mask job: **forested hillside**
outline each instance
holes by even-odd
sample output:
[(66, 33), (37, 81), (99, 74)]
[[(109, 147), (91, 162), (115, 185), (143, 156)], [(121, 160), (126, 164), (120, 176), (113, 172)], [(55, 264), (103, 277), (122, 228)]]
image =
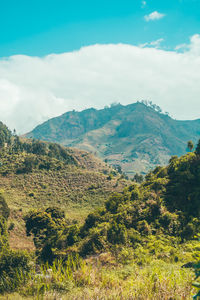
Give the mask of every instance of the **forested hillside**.
[[(68, 251), (68, 246), (75, 245), (79, 254), (83, 256), (100, 253), (100, 252), (112, 249), (113, 245), (127, 245), (134, 248), (143, 243), (146, 239), (155, 237), (160, 238), (164, 237), (176, 241), (177, 245), (194, 238), (200, 230), (200, 205), (199, 201), (200, 191), (200, 142), (195, 151), (181, 157), (171, 157), (168, 167), (158, 167), (153, 171), (147, 174), (144, 182), (139, 185), (135, 183), (124, 189), (123, 193), (115, 193), (107, 200), (102, 208), (98, 208), (96, 212), (89, 214), (85, 221), (84, 225), (76, 229), (75, 236), (77, 237), (72, 238), (70, 230), (70, 244), (66, 243), (69, 237), (64, 229), (66, 235), (64, 248)], [(37, 214), (33, 213), (28, 218), (28, 232), (35, 231), (38, 224), (32, 226), (32, 222)]]
[(104, 202), (115, 189), (121, 192), (128, 183), (122, 175), (99, 159), (84, 151), (73, 149), (64, 148), (57, 144), (39, 142), (35, 140), (21, 140), (17, 135), (12, 135), (6, 126), (2, 124), (0, 130), (0, 134), (2, 141), (0, 148), (0, 190), (4, 195), (8, 204), (11, 209), (10, 220), (15, 226), (15, 230), (11, 231), (10, 236), (10, 243), (15, 248), (32, 248), (32, 242), (26, 238), (23, 222), (22, 221), (23, 215), (29, 208), (39, 208), (55, 205), (63, 209), (69, 219), (73, 219), (82, 220), (90, 211)]
[(138, 172), (146, 173), (157, 165), (166, 165), (171, 155), (183, 155), (186, 151), (186, 142), (192, 138), (195, 144), (200, 136), (200, 120), (188, 121), (178, 121), (163, 113), (159, 107), (150, 103), (142, 103), (138, 102), (125, 106), (119, 104), (99, 110), (91, 108), (80, 112), (74, 111), (68, 112), (56, 118), (54, 118), (38, 126), (31, 132), (25, 136), (29, 137), (53, 142), (57, 142), (67, 146), (77, 147), (94, 153), (103, 159), (106, 159), (111, 165), (120, 165), (125, 172), (131, 177)]
[[(200, 258), (199, 243), (200, 221), (200, 140), (194, 150), (192, 142), (187, 143), (191, 152), (180, 157), (172, 156), (167, 166), (163, 167), (159, 166), (147, 174), (143, 183), (125, 181), (123, 176), (99, 161), (90, 162), (90, 171), (85, 170), (87, 159), (79, 154), (87, 154), (67, 149), (55, 144), (21, 140), (16, 136), (10, 136), (10, 143), (4, 141), (1, 149), (1, 178), (5, 185), (0, 200), (0, 226), (1, 230), (0, 271), (0, 293), (13, 297), (41, 297), (49, 299), (96, 299), (190, 299), (195, 293), (192, 284), (194, 277), (193, 269)], [(81, 175), (76, 183), (75, 177), (70, 177), (72, 194), (70, 201), (61, 196), (63, 187), (58, 186), (55, 193), (54, 179), (68, 178), (69, 174), (81, 173), (82, 169), (84, 178), (88, 176), (87, 172), (93, 172), (80, 192)], [(15, 243), (19, 242), (20, 238), (33, 242), (30, 253), (13, 250), (12, 234), (16, 229), (17, 217), (22, 219), (17, 226), (25, 226), (26, 232), (22, 231)], [(101, 179), (98, 186), (91, 181), (98, 172)], [(82, 209), (91, 207), (87, 213), (82, 213)], [(30, 191), (31, 182), (35, 183), (34, 190)], [(9, 194), (9, 185), (16, 192)], [(16, 185), (14, 178), (19, 182), (24, 184)], [(50, 186), (41, 188), (41, 184)], [(23, 194), (24, 201), (19, 202)], [(14, 213), (16, 218), (12, 223)], [(48, 194), (52, 191), (53, 197)]]

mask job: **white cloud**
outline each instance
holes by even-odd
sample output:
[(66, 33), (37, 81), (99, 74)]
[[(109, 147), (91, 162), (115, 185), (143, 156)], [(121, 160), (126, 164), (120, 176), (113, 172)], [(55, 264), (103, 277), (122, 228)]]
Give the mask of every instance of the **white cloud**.
[(127, 104), (143, 99), (150, 100), (159, 105), (165, 110), (178, 119), (187, 119), (200, 118), (200, 107), (199, 103), (200, 91), (200, 35), (194, 35), (191, 39), (186, 51), (180, 53), (176, 51), (166, 51), (148, 47), (143, 48), (124, 44), (96, 45), (85, 47), (77, 51), (55, 55), (53, 54), (42, 58), (19, 55), (0, 60), (0, 119), (12, 129), (16, 128), (18, 132), (27, 132), (40, 123), (49, 118), (73, 109), (81, 110), (90, 107), (101, 108), (115, 101)]
[(151, 21), (158, 20), (163, 18), (164, 16), (165, 18), (165, 14), (157, 12), (158, 11), (155, 11), (149, 14), (150, 15), (145, 15), (144, 17), (145, 21), (148, 21), (146, 22)]
[(142, 1), (142, 5), (141, 3), (142, 7), (143, 9), (147, 4), (147, 2), (146, 1)]
[(165, 40), (162, 38), (156, 40), (155, 41), (149, 42), (142, 44), (138, 45), (143, 48), (146, 47), (153, 47), (157, 49), (161, 47), (161, 43)]
[(183, 51), (188, 51), (191, 53), (189, 54), (196, 55), (200, 55), (200, 35), (198, 34), (193, 35), (190, 39), (190, 44), (186, 44), (186, 43), (178, 45), (175, 48), (175, 50), (185, 52)]

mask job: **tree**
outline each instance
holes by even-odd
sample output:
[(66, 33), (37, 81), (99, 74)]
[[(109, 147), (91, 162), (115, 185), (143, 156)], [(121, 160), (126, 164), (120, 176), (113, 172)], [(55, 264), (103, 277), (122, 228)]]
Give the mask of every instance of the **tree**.
[(116, 164), (117, 165), (113, 165), (113, 166), (118, 173), (122, 174), (122, 169), (120, 165)]
[(9, 247), (8, 239), (7, 224), (5, 217), (4, 219), (0, 214), (0, 253), (1, 253), (3, 249), (8, 249)]
[(200, 155), (200, 138), (196, 147), (195, 152), (197, 155)]
[(10, 144), (11, 138), (12, 135), (10, 130), (8, 129), (6, 125), (4, 125), (1, 121), (0, 124), (0, 148), (3, 148), (5, 144), (5, 143)]
[(33, 140), (32, 143), (32, 153), (34, 154), (41, 155), (45, 155), (46, 153), (46, 144), (42, 142)]
[(55, 248), (58, 241), (59, 237), (66, 226), (66, 223), (64, 217), (64, 213), (60, 209), (55, 207), (52, 207), (45, 210), (31, 211), (24, 217), (26, 229), (27, 236), (33, 235), (33, 239), (35, 246), (37, 250), (36, 253), (39, 259), (43, 261), (47, 261), (51, 264), (54, 258), (53, 248)]
[(133, 178), (134, 181), (138, 183), (142, 183), (143, 181), (143, 176), (140, 174), (136, 173)]
[(16, 134), (14, 137), (13, 148), (13, 149), (17, 154), (18, 151), (22, 151), (23, 147), (23, 145), (18, 136)]
[(190, 151), (192, 151), (194, 147), (194, 145), (192, 141), (190, 140), (189, 142), (188, 140), (187, 147), (189, 150)]
[(3, 217), (4, 219), (8, 219), (10, 212), (10, 210), (2, 194), (0, 192), (0, 217)]
[(32, 170), (36, 164), (36, 161), (34, 157), (29, 156), (25, 158), (24, 163), (24, 173), (28, 173), (33, 171)]

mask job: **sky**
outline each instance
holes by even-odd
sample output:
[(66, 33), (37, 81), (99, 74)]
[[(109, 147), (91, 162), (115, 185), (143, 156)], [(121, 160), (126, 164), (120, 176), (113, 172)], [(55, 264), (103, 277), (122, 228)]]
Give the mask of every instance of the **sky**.
[(200, 0), (170, 0), (166, 1), (154, 0), (111, 0), (107, 1), (89, 0), (17, 0), (2, 1), (0, 12), (0, 120), (7, 124), (11, 130), (16, 129), (18, 133), (25, 133), (49, 118), (56, 116), (73, 109), (79, 110), (91, 107), (101, 108), (114, 102), (119, 102), (124, 105), (142, 100), (148, 100), (160, 106), (172, 116), (177, 119), (193, 119), (200, 118), (200, 24)]

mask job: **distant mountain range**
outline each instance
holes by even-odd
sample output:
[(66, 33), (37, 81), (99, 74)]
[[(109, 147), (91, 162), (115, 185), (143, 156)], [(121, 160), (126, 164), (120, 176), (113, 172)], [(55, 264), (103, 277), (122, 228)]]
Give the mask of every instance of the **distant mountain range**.
[(138, 172), (145, 173), (157, 165), (162, 165), (167, 163), (171, 155), (183, 155), (187, 150), (187, 141), (192, 139), (195, 144), (200, 137), (200, 119), (196, 120), (186, 121), (175, 120), (166, 114), (161, 113), (157, 106), (138, 102), (124, 106), (119, 104), (99, 110), (92, 108), (80, 112), (74, 111), (67, 112), (60, 116), (49, 120), (38, 126), (32, 131), (26, 134), (26, 137), (59, 143), (66, 146), (74, 147), (89, 151), (108, 161), (111, 165), (120, 165), (123, 171), (131, 176)]

